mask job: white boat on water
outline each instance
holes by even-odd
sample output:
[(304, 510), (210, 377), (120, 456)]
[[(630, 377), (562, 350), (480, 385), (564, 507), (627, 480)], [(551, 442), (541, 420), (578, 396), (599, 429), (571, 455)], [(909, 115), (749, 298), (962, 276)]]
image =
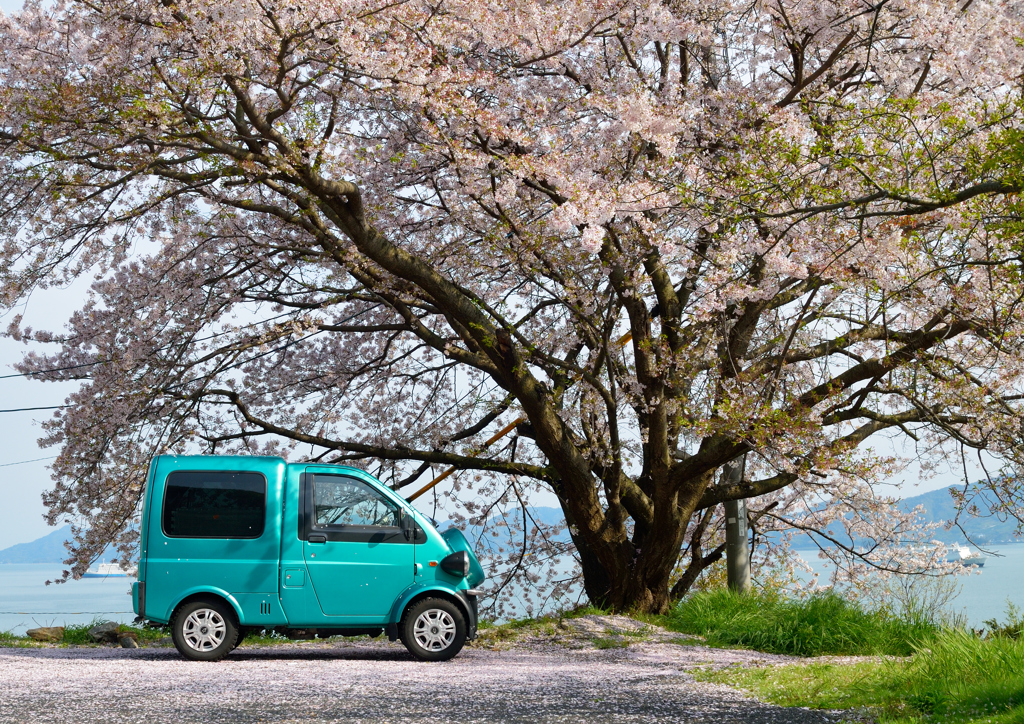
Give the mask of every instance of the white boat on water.
[(91, 569), (83, 574), (82, 578), (99, 578), (122, 577), (129, 577), (135, 573), (126, 571), (115, 563), (98, 563), (95, 569)]
[(977, 551), (972, 552), (966, 545), (957, 545), (953, 547), (953, 553), (947, 558), (947, 562), (958, 562), (965, 566), (974, 566), (983, 567), (988, 557)]

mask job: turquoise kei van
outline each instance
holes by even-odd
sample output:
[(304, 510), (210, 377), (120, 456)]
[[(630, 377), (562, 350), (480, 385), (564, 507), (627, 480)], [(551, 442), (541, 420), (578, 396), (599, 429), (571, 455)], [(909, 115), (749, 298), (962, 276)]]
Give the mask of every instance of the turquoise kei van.
[(272, 629), (293, 638), (386, 633), (392, 641), (400, 638), (412, 654), (422, 660), (450, 660), (477, 631), (477, 587), (486, 576), (463, 534), (453, 527), (440, 534), (430, 520), (370, 474), (346, 466), (287, 463), (278, 457), (158, 456), (150, 465), (143, 505), (141, 555), (132, 594), (137, 620), (170, 625), (175, 646), (185, 658), (214, 661), (227, 655), (251, 628)]

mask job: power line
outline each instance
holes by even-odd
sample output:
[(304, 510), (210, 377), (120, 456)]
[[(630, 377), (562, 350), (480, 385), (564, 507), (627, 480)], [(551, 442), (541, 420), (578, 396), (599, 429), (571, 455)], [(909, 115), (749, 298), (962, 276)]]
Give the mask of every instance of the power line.
[[(22, 373), (0, 375), (0, 379), (6, 379), (31, 376), (95, 366), (109, 363), (112, 360), (100, 360), (93, 362), (42, 370), (34, 370)], [(259, 322), (254, 322), (240, 327), (234, 330), (226, 330), (212, 334), (206, 337), (194, 339), (189, 343), (193, 344), (207, 341), (243, 330), (268, 324), (291, 314), (291, 312), (285, 312)], [(154, 350), (158, 352), (173, 348), (177, 343), (172, 343)]]
[(101, 361), (50, 369), (30, 371), (28, 372), (5, 375), (0, 376), (0, 379), (5, 379), (19, 377), (26, 377), (48, 373), (64, 371), (105, 364), (107, 360)]
[(47, 460), (56, 458), (58, 456), (51, 456), (37, 459), (22, 461), (11, 463), (4, 464), (0, 464), (0, 467), (4, 467), (17, 465), (30, 463), (34, 462)]
[(9, 413), (29, 411), (48, 410), (61, 409), (69, 407), (69, 405), (59, 405), (55, 406), (31, 407), (24, 408), (4, 409), (0, 410), (0, 413)]

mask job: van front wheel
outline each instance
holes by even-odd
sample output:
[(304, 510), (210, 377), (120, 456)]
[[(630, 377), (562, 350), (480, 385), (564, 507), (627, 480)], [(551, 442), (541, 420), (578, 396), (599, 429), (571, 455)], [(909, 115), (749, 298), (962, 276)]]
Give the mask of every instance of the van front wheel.
[(462, 649), (467, 637), (465, 617), (457, 605), (445, 599), (429, 598), (417, 602), (407, 609), (400, 625), (400, 634), (403, 644), (417, 658), (424, 661), (442, 661), (451, 659)]
[(225, 603), (211, 599), (190, 602), (180, 607), (175, 614), (172, 626), (172, 640), (180, 654), (186, 658), (199, 661), (216, 661), (222, 659), (235, 647), (239, 634), (239, 628), (235, 620), (234, 611)]

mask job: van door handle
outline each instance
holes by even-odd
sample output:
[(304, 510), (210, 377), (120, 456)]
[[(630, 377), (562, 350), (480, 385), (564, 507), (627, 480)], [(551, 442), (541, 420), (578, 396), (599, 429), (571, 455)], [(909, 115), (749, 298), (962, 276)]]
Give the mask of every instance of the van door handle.
[(308, 542), (313, 543), (326, 543), (327, 539), (326, 535), (320, 534), (312, 534), (307, 538)]

